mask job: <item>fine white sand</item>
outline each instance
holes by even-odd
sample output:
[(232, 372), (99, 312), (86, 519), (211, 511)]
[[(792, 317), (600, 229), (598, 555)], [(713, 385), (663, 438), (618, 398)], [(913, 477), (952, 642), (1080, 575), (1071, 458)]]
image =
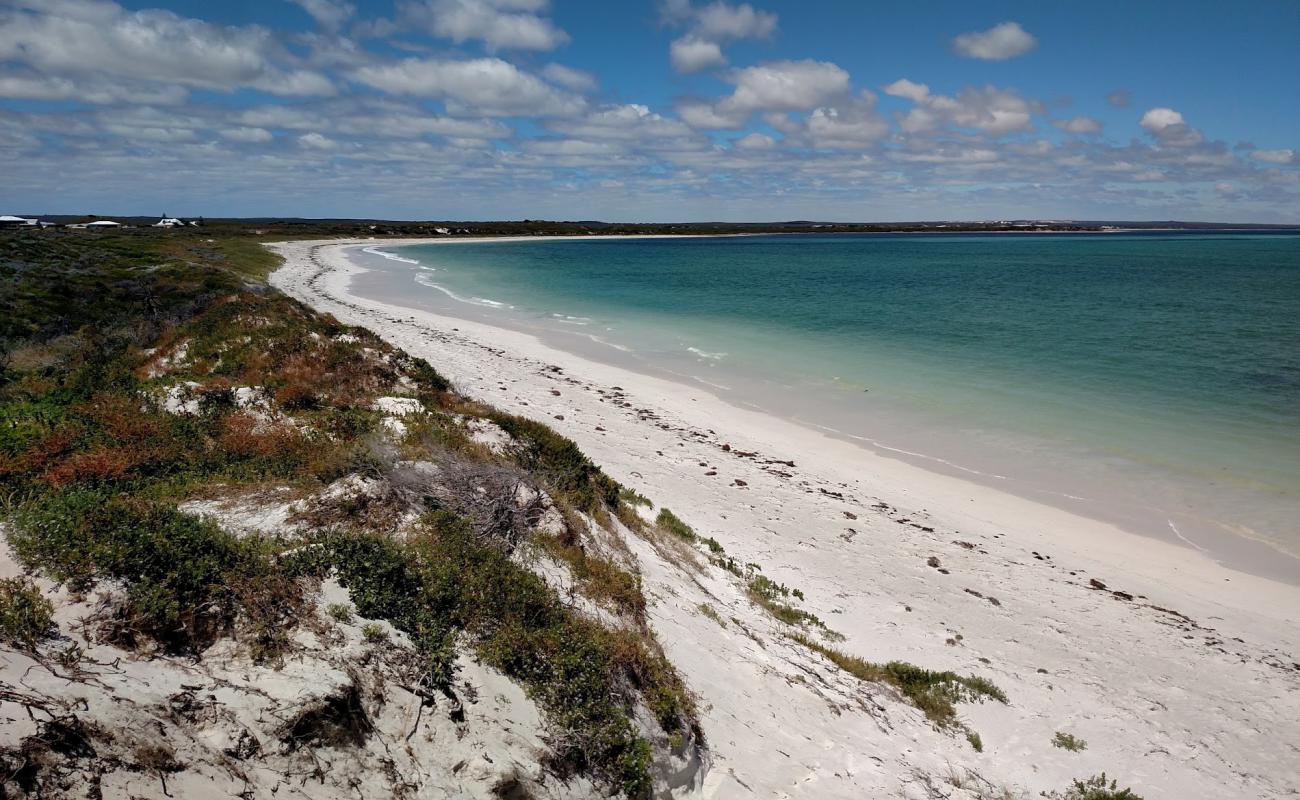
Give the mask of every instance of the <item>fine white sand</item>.
[[(1102, 771), (1150, 799), (1300, 797), (1300, 588), (1225, 569), (1195, 550), (1138, 536), (1101, 522), (897, 461), (774, 417), (731, 406), (699, 389), (597, 363), (555, 349), (526, 334), (355, 297), (349, 293), (349, 277), (361, 269), (347, 257), (348, 249), (381, 241), (274, 244), (287, 261), (271, 282), (293, 296), (427, 359), (466, 395), (545, 422), (572, 439), (614, 478), (671, 510), (742, 562), (759, 562), (767, 575), (807, 594), (806, 607), (848, 638), (837, 648), (873, 661), (899, 660), (988, 677), (1006, 691), (1011, 704), (960, 705), (961, 718), (982, 736), (981, 754), (960, 736), (939, 732), (880, 687), (861, 684), (781, 636), (779, 628), (717, 579), (693, 579), (640, 548), (654, 629), (699, 699), (713, 763), (702, 792), (710, 797), (922, 797), (1031, 796)], [(1057, 730), (1085, 739), (1088, 747), (1077, 754), (1050, 744)], [(721, 624), (700, 612), (701, 604), (716, 608)]]

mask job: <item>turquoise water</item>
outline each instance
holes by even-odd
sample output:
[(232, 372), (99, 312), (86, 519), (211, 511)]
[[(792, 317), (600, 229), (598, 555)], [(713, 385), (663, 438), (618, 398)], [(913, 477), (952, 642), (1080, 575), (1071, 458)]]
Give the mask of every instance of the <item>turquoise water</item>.
[[(532, 330), (575, 350), (701, 382), (735, 402), (771, 410), (890, 453), (1087, 509), (1153, 535), (1178, 539), (1226, 558), (1238, 556), (1267, 573), (1272, 553), (1250, 548), (1261, 542), (1293, 554), (1300, 551), (1300, 238), (1292, 234), (1133, 233), (1096, 235), (800, 236), (516, 242), (383, 248), (415, 263), (371, 257), (363, 293)], [(1225, 545), (1225, 532), (1242, 541)]]

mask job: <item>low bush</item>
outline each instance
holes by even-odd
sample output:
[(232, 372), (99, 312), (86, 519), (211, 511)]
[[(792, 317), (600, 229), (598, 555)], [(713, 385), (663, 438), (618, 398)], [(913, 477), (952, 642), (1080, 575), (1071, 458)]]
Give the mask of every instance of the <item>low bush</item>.
[(695, 730), (694, 708), (682, 682), (661, 652), (656, 652), (638, 630), (610, 630), (574, 611), (538, 576), (512, 561), (503, 550), (474, 537), (467, 522), (443, 510), (430, 514), (404, 544), (367, 534), (327, 533), (292, 558), (296, 572), (321, 575), (333, 568), (362, 616), (386, 620), (409, 635), (426, 659), (425, 684), (449, 692), (454, 681), (454, 644), (462, 638), (484, 662), (520, 682), (543, 709), (556, 732), (557, 770), (590, 775), (631, 797), (645, 797), (650, 788), (648, 744), (637, 734), (630, 714), (636, 695), (642, 697), (668, 734)]
[(148, 500), (83, 489), (76, 489), (40, 497), (18, 508), (8, 539), (21, 563), (82, 591), (103, 578), (121, 582), (126, 596), (117, 609), (112, 627), (124, 642), (134, 643), (136, 635), (144, 635), (177, 652), (199, 651), (230, 629), (239, 613), (246, 614), (259, 634), (273, 638), (292, 620), (302, 595), (294, 583), (278, 573), (266, 544), (255, 538), (241, 540), (207, 521)]
[(489, 418), (522, 445), (518, 458), (523, 467), (544, 477), (552, 490), (581, 510), (593, 513), (605, 507), (616, 507), (621, 486), (607, 476), (584, 455), (575, 443), (541, 423), (514, 415), (493, 411)]
[(1075, 753), (1086, 749), (1087, 745), (1086, 741), (1068, 733), (1057, 731), (1053, 738), (1052, 743), (1055, 747), (1065, 749)]
[(644, 619), (645, 603), (639, 576), (623, 569), (608, 559), (586, 553), (579, 545), (567, 544), (554, 537), (544, 536), (536, 539), (544, 550), (567, 565), (582, 594), (599, 604), (628, 615), (639, 621)]
[(45, 638), (53, 628), (53, 607), (34, 584), (20, 578), (0, 579), (0, 640), (7, 644), (29, 650), (34, 649), (41, 639)]
[(630, 506), (639, 506), (647, 508), (653, 508), (653, 504), (649, 499), (629, 488), (625, 487), (620, 490), (619, 495), (620, 501)]
[(946, 727), (956, 724), (955, 704), (959, 702), (981, 702), (988, 698), (1005, 704), (1009, 701), (1003, 691), (986, 679), (975, 676), (962, 676), (949, 671), (936, 672), (904, 662), (892, 661), (885, 664), (877, 664), (826, 646), (800, 634), (793, 634), (791, 639), (824, 656), (845, 671), (861, 680), (892, 685), (939, 727)]
[(1115, 780), (1108, 781), (1105, 772), (1082, 780), (1075, 779), (1069, 788), (1063, 791), (1044, 792), (1042, 796), (1051, 800), (1143, 800), (1143, 798), (1135, 793), (1130, 788), (1119, 789)]
[(695, 542), (698, 538), (692, 527), (680, 519), (668, 507), (662, 507), (656, 518), (656, 523), (660, 528), (681, 539), (688, 542)]

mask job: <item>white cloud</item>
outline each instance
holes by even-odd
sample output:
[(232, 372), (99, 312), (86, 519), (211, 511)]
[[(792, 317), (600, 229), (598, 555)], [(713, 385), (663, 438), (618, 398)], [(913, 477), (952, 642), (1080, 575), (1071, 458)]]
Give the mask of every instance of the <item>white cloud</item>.
[(222, 130), (219, 132), (222, 137), (231, 141), (246, 143), (265, 143), (270, 141), (274, 138), (271, 132), (262, 128), (241, 126)]
[(399, 5), (399, 17), (421, 26), (434, 35), (452, 40), (458, 44), (472, 40), (482, 41), (489, 51), (510, 49), (544, 51), (553, 49), (568, 42), (569, 36), (540, 14), (549, 4), (544, 0), (407, 0)]
[(850, 87), (849, 74), (835, 64), (810, 60), (773, 62), (733, 71), (724, 78), (736, 86), (732, 94), (714, 103), (697, 99), (681, 101), (677, 107), (678, 114), (691, 126), (709, 129), (733, 129), (739, 127), (755, 112), (776, 112), (809, 111), (848, 94)]
[(954, 38), (953, 45), (956, 51), (963, 56), (985, 60), (1005, 60), (1027, 53), (1037, 45), (1037, 40), (1017, 23), (1008, 21), (984, 31), (963, 33)]
[(255, 129), (274, 129), (339, 133), (352, 138), (415, 139), (428, 135), (481, 140), (506, 138), (511, 134), (510, 128), (499, 122), (486, 119), (461, 119), (434, 115), (415, 104), (385, 99), (368, 98), (333, 101), (313, 106), (262, 105), (247, 109), (234, 120)]
[(669, 24), (688, 28), (686, 34), (673, 41), (670, 47), (670, 60), (674, 69), (682, 73), (692, 73), (727, 64), (720, 43), (734, 40), (770, 38), (776, 31), (778, 20), (777, 14), (756, 9), (748, 3), (735, 5), (719, 0), (703, 6), (695, 6), (688, 0), (664, 0), (660, 5), (662, 19)]
[(1160, 145), (1170, 147), (1187, 147), (1198, 144), (1204, 140), (1201, 133), (1187, 124), (1181, 113), (1169, 108), (1158, 107), (1146, 111), (1140, 121), (1139, 125), (1155, 138)]
[(904, 78), (896, 81), (884, 87), (885, 93), (892, 96), (902, 97), (917, 102), (923, 101), (929, 94), (929, 87), (925, 84), (916, 83)]
[(79, 100), (96, 104), (137, 103), (156, 105), (176, 105), (184, 102), (189, 94), (185, 87), (138, 82), (120, 82), (89, 77), (74, 79), (64, 77), (23, 74), (0, 75), (0, 97), (34, 100)]
[(356, 11), (355, 5), (345, 0), (290, 0), (309, 14), (321, 27), (331, 31), (337, 31)]
[(579, 113), (586, 106), (582, 98), (562, 91), (498, 58), (451, 60), (409, 58), (400, 61), (364, 66), (351, 73), (357, 81), (388, 93), (444, 98), (452, 114), (474, 113), (490, 116), (564, 116)]
[(705, 38), (726, 40), (727, 39), (768, 38), (774, 34), (778, 21), (777, 15), (770, 12), (759, 11), (747, 3), (735, 6), (719, 1), (695, 9), (695, 33)]
[(1102, 123), (1094, 118), (1084, 115), (1080, 115), (1069, 119), (1052, 121), (1052, 124), (1059, 129), (1068, 133), (1081, 134), (1089, 134), (1099, 132), (1102, 127)]
[(927, 85), (901, 79), (885, 87), (886, 94), (911, 99), (916, 106), (899, 120), (900, 127), (907, 133), (920, 133), (932, 131), (948, 125), (978, 130), (992, 136), (999, 136), (1014, 132), (1032, 129), (1032, 116), (1037, 110), (1036, 106), (1012, 91), (989, 86), (981, 88), (969, 87), (963, 90), (955, 97), (931, 94)]
[(682, 73), (695, 73), (711, 68), (725, 65), (727, 60), (716, 42), (700, 39), (693, 35), (687, 35), (672, 42), (670, 46), (670, 61), (676, 71)]
[(319, 150), (332, 150), (338, 147), (337, 142), (317, 132), (311, 132), (298, 137), (298, 141), (301, 146), (305, 148)]
[(1109, 105), (1119, 108), (1127, 108), (1131, 103), (1131, 93), (1126, 90), (1118, 89), (1110, 92), (1106, 95), (1106, 100)]
[(733, 146), (737, 149), (744, 150), (759, 151), (770, 150), (776, 147), (777, 143), (775, 139), (767, 135), (759, 133), (751, 133), (735, 141)]
[(606, 142), (593, 142), (574, 139), (550, 140), (540, 140), (534, 139), (525, 143), (525, 148), (530, 152), (549, 155), (578, 156), (595, 156), (614, 155), (623, 152), (617, 145)]
[(850, 78), (847, 72), (833, 63), (809, 60), (773, 62), (737, 70), (728, 79), (736, 85), (734, 93), (721, 104), (725, 109), (742, 112), (765, 111), (797, 111), (813, 109), (850, 90)]
[(646, 106), (637, 103), (605, 107), (581, 117), (557, 120), (548, 123), (547, 128), (575, 138), (601, 140), (608, 139), (641, 140), (688, 137), (693, 133), (688, 126), (679, 121), (665, 118), (653, 112)]
[(298, 69), (284, 72), (277, 71), (271, 72), (249, 84), (254, 88), (279, 96), (327, 96), (335, 94), (336, 88), (331, 80), (320, 73), (309, 70)]
[(598, 82), (595, 76), (588, 72), (556, 63), (552, 63), (545, 66), (541, 72), (542, 76), (553, 83), (576, 92), (592, 92), (598, 87)]
[(1296, 164), (1300, 163), (1300, 155), (1293, 149), (1278, 149), (1256, 150), (1251, 153), (1251, 158), (1262, 162), (1274, 164)]
[(807, 122), (807, 133), (813, 145), (822, 148), (855, 149), (872, 145), (887, 136), (890, 130), (889, 123), (876, 112), (874, 97), (867, 95), (852, 102), (836, 107), (826, 107), (814, 109)]
[(10, 0), (12, 10), (0, 11), (0, 59), (24, 63), (46, 76), (99, 80), (113, 78), (193, 88), (227, 91), (243, 86), (259, 85), (279, 88), (285, 93), (324, 95), (335, 90), (325, 77), (301, 70), (286, 70), (284, 65), (292, 60), (267, 29), (257, 26), (234, 27), (210, 23), (161, 10), (128, 11), (108, 0), (60, 0), (53, 2)]
[(688, 99), (679, 102), (676, 107), (677, 114), (690, 126), (700, 129), (713, 130), (732, 129), (742, 127), (748, 115), (729, 114), (722, 111), (713, 103), (704, 100), (694, 99)]
[(1149, 131), (1155, 133), (1170, 127), (1185, 124), (1183, 116), (1178, 112), (1172, 109), (1162, 107), (1149, 110), (1141, 117), (1140, 125)]

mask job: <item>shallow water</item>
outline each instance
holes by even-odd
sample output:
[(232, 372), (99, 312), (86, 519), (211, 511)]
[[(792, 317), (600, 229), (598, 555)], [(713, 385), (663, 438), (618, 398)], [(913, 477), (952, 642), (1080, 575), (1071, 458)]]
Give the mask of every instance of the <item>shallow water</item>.
[(373, 271), (355, 279), (353, 290), (365, 296), (532, 331), (564, 349), (701, 384), (733, 402), (777, 413), (880, 451), (1123, 524), (1132, 530), (1197, 547), (1233, 566), (1294, 581), (1300, 572), (1300, 365), (1300, 234), (1129, 233), (1093, 235), (799, 236), (515, 242), (372, 248), (358, 259)]

